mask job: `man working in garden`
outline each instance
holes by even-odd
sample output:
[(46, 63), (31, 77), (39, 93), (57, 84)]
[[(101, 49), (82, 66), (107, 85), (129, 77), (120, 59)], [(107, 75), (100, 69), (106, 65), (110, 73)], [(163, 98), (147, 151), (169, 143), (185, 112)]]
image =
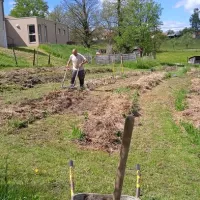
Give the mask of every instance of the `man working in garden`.
[(67, 66), (66, 66), (69, 71), (70, 69), (70, 67), (69, 66), (72, 61), (72, 73), (71, 84), (70, 88), (74, 88), (75, 84), (76, 75), (77, 76), (79, 77), (80, 87), (82, 89), (84, 89), (84, 82), (85, 74), (84, 67), (83, 65), (88, 62), (86, 58), (82, 55), (75, 49), (72, 50), (72, 55), (70, 55), (70, 57), (67, 63)]

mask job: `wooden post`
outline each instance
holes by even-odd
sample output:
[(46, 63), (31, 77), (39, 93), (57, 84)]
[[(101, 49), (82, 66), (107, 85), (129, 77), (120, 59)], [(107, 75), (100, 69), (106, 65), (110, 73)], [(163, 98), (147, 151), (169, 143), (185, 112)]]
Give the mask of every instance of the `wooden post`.
[(35, 66), (35, 55), (36, 53), (34, 48), (33, 62), (33, 66)]
[(48, 66), (50, 66), (51, 62), (51, 55), (49, 54), (48, 62)]
[(38, 47), (37, 49), (37, 68), (38, 66)]
[(120, 160), (117, 172), (117, 177), (115, 183), (115, 187), (113, 195), (113, 200), (120, 200), (123, 184), (124, 177), (126, 165), (127, 160), (128, 156), (131, 139), (133, 130), (134, 122), (134, 116), (131, 115), (127, 117), (125, 123), (124, 131), (122, 139), (122, 143), (120, 151)]
[(15, 52), (14, 47), (11, 49), (13, 49), (13, 53), (15, 61), (16, 67), (18, 66), (17, 58)]

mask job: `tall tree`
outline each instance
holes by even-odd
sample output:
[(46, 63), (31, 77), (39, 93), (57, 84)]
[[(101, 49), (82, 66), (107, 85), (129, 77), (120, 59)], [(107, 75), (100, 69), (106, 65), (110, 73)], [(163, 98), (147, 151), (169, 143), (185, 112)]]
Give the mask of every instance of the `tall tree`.
[(160, 18), (161, 12), (162, 10), (160, 4), (157, 3), (153, 0), (127, 0), (127, 2), (123, 11), (123, 22), (121, 26), (120, 25), (121, 36), (116, 37), (116, 42), (119, 49), (119, 50), (123, 51), (128, 52), (132, 51), (134, 46), (139, 46), (143, 48), (146, 53), (152, 52), (156, 47), (155, 42), (156, 44), (156, 33), (157, 35), (159, 25), (161, 25)]
[(53, 21), (65, 24), (67, 24), (67, 16), (64, 10), (62, 5), (58, 5), (54, 7), (53, 11), (50, 12), (47, 18)]
[(200, 21), (199, 14), (200, 12), (198, 8), (195, 8), (194, 11), (195, 12), (191, 15), (190, 20), (191, 27), (196, 31), (200, 29)]
[(175, 31), (170, 29), (170, 30), (167, 31), (167, 35), (174, 34), (175, 32)]
[(49, 9), (47, 2), (43, 0), (14, 0), (14, 6), (10, 13), (11, 16), (16, 17), (27, 17), (36, 16), (44, 18), (48, 13), (48, 7)]
[(69, 20), (69, 25), (73, 32), (76, 33), (77, 39), (81, 40), (84, 46), (89, 47), (91, 46), (92, 38), (94, 32), (98, 22), (99, 16), (99, 1), (97, 0), (73, 0), (69, 1), (67, 0), (63, 0), (62, 4), (67, 14), (67, 16)]

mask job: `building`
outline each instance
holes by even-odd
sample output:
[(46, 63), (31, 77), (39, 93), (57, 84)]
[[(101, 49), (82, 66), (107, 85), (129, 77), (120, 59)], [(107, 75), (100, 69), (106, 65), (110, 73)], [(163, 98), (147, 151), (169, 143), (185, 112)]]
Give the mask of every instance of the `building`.
[(188, 63), (193, 64), (200, 64), (200, 56), (193, 56), (194, 57), (191, 57), (188, 59)]
[(167, 37), (170, 38), (176, 38), (181, 36), (180, 32), (176, 31), (178, 32), (176, 32), (172, 34), (168, 34)]
[(10, 46), (38, 46), (41, 44), (49, 43), (56, 44), (66, 44), (70, 40), (69, 35), (69, 28), (67, 25), (59, 23), (49, 20), (37, 17), (32, 17), (16, 18), (8, 16), (9, 17), (4, 17), (3, 4), (3, 0), (0, 0), (0, 35), (0, 46), (7, 47), (7, 45)]
[(4, 8), (3, 6), (4, 0), (0, 0), (0, 47), (5, 47), (5, 48), (7, 47), (7, 43), (6, 30), (5, 23), (4, 12)]

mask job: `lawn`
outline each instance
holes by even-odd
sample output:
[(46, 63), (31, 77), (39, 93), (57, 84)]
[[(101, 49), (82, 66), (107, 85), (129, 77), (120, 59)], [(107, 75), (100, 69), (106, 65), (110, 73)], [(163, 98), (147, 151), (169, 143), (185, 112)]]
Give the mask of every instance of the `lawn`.
[[(0, 199), (13, 200), (25, 199), (34, 200), (53, 200), (70, 199), (69, 170), (68, 163), (70, 159), (74, 160), (75, 168), (75, 189), (76, 193), (86, 192), (107, 193), (113, 193), (115, 177), (119, 159), (119, 154), (98, 150), (85, 149), (84, 146), (79, 146), (73, 139), (72, 134), (74, 127), (78, 127), (83, 121), (87, 120), (84, 113), (78, 115), (72, 112), (69, 114), (64, 113), (51, 115), (47, 113), (47, 117), (30, 124), (25, 128), (20, 128), (16, 122), (10, 119), (5, 125), (0, 127), (0, 150), (1, 154), (0, 165)], [(177, 200), (188, 199), (199, 200), (200, 192), (199, 184), (200, 178), (200, 171), (199, 167), (200, 163), (199, 156), (200, 146), (194, 144), (187, 133), (182, 129), (180, 124), (174, 119), (175, 103), (177, 96), (174, 91), (179, 91), (183, 88), (187, 88), (190, 84), (190, 78), (185, 75), (180, 77), (169, 78), (161, 83), (151, 91), (137, 95), (137, 103), (141, 109), (141, 117), (136, 122), (133, 134), (123, 190), (123, 194), (135, 195), (136, 173), (135, 166), (138, 162), (141, 166), (142, 180), (142, 200)], [(60, 89), (60, 84), (48, 83), (39, 85), (33, 88), (22, 91), (19, 90), (3, 92), (1, 96), (1, 104), (6, 103), (7, 106), (32, 99), (40, 98), (51, 91), (58, 92)], [(112, 95), (127, 95), (134, 96), (136, 91), (129, 88), (123, 87), (119, 83), (119, 87), (109, 94)], [(96, 91), (100, 98), (103, 94), (103, 91)], [(100, 101), (95, 103), (97, 109), (101, 104)], [(91, 105), (92, 99), (87, 103)], [(112, 112), (109, 109), (105, 112)]]

